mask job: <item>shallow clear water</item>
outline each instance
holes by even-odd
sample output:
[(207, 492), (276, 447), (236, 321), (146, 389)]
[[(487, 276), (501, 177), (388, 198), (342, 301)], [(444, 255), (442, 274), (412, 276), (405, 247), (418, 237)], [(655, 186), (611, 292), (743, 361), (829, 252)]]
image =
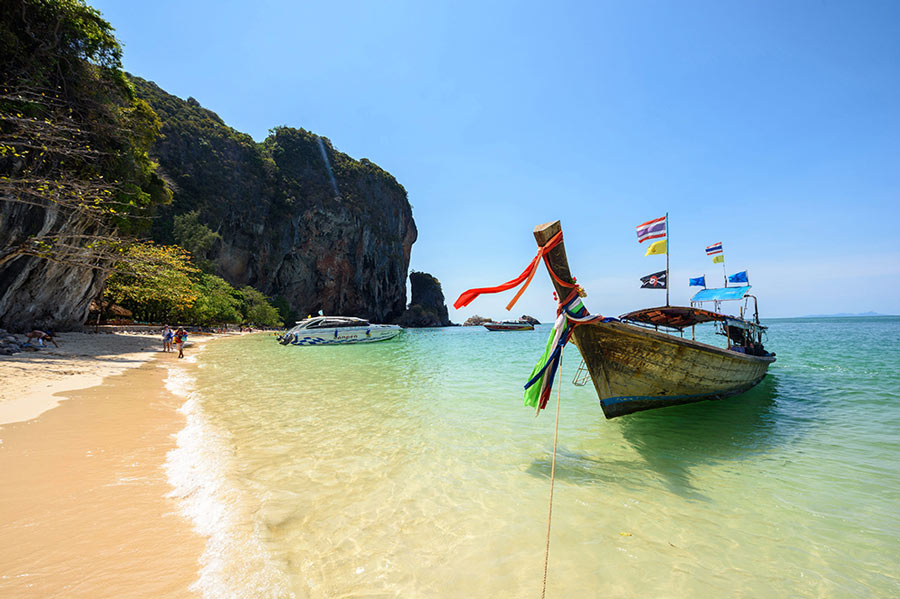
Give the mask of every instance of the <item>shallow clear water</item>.
[[(190, 515), (210, 538), (198, 587), (209, 597), (539, 597), (546, 533), (555, 402), (537, 418), (522, 403), (521, 388), (545, 344), (549, 326), (530, 332), (491, 333), (480, 327), (405, 331), (397, 340), (369, 345), (330, 347), (281, 347), (272, 336), (259, 335), (209, 344), (200, 354), (187, 405), (188, 425), (170, 459), (170, 476)], [(580, 359), (573, 344), (565, 353), (547, 596), (554, 597), (895, 597), (900, 591), (900, 440), (900, 318), (771, 320), (768, 347), (779, 355), (764, 383), (742, 396), (604, 420), (593, 388), (570, 384)]]

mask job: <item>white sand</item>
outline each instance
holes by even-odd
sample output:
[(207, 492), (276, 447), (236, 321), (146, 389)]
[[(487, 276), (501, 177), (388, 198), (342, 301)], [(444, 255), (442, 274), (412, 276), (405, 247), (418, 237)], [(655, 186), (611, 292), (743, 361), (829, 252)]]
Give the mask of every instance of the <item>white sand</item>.
[[(65, 397), (57, 397), (60, 393), (99, 385), (104, 378), (143, 364), (162, 352), (161, 335), (127, 334), (122, 333), (110, 334), (60, 333), (56, 340), (60, 347), (49, 346), (37, 352), (23, 352), (8, 356), (0, 356), (0, 425), (29, 420), (56, 406)], [(186, 346), (187, 350), (211, 337), (194, 335)]]

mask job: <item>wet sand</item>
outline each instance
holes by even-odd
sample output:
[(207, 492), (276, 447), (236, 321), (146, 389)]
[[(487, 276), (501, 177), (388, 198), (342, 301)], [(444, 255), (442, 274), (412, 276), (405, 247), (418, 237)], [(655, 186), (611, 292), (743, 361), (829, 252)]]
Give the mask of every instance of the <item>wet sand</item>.
[(103, 597), (197, 597), (189, 588), (196, 577), (205, 541), (178, 512), (163, 470), (167, 452), (175, 446), (174, 436), (184, 425), (184, 417), (176, 411), (184, 401), (165, 389), (166, 363), (175, 360), (175, 354), (159, 354), (160, 358), (107, 378), (98, 387), (63, 394), (71, 399), (29, 421), (0, 426), (0, 558), (0, 598)]

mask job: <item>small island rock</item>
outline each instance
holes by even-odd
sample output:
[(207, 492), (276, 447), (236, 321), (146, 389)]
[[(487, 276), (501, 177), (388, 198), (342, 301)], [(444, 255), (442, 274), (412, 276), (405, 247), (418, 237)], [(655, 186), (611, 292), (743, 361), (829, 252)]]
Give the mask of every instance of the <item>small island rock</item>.
[(440, 283), (434, 276), (423, 272), (413, 272), (409, 275), (411, 286), (411, 292), (412, 300), (408, 308), (401, 316), (398, 322), (402, 327), (415, 328), (451, 326), (448, 313)]
[(463, 324), (463, 326), (480, 326), (485, 323), (492, 322), (494, 321), (490, 318), (486, 318), (478, 315), (474, 315), (467, 319)]

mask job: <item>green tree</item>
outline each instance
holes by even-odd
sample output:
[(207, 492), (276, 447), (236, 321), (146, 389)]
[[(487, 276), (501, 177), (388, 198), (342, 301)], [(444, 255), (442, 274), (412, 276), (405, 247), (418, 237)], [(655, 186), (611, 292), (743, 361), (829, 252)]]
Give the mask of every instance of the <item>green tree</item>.
[(104, 297), (108, 300), (118, 303), (131, 310), (138, 320), (159, 322), (189, 311), (198, 299), (198, 290), (191, 278), (198, 271), (190, 262), (186, 252), (176, 246), (161, 246), (148, 242), (132, 245), (123, 249), (114, 271), (107, 281)]
[(278, 310), (269, 302), (266, 296), (256, 289), (249, 286), (244, 286), (240, 291), (243, 302), (243, 315), (246, 322), (255, 324), (261, 326), (282, 326), (283, 323)]
[(33, 216), (35, 206), (56, 214), (55, 225), (6, 239), (0, 234), (0, 266), (21, 256), (33, 256), (109, 272), (124, 240), (148, 230), (153, 205), (170, 202), (172, 193), (147, 153), (161, 126), (151, 106), (137, 98), (121, 67), (121, 49), (108, 22), (81, 0), (0, 0), (0, 200), (12, 209), (10, 220)]
[(233, 287), (220, 277), (202, 272), (197, 278), (194, 284), (194, 288), (197, 294), (197, 300), (188, 308), (180, 312), (178, 317), (193, 324), (206, 325), (228, 323), (235, 324), (241, 322), (242, 316), (240, 309), (241, 305), (239, 294)]
[(297, 314), (291, 307), (289, 301), (283, 296), (279, 295), (272, 300), (272, 305), (278, 310), (279, 316), (282, 322), (288, 324), (292, 324), (299, 319)]
[(221, 241), (221, 236), (199, 221), (199, 211), (193, 211), (180, 215), (175, 215), (173, 220), (174, 224), (173, 233), (176, 243), (190, 253), (192, 261), (204, 272), (211, 273), (216, 269), (214, 263), (206, 258), (207, 254), (217, 242)]

